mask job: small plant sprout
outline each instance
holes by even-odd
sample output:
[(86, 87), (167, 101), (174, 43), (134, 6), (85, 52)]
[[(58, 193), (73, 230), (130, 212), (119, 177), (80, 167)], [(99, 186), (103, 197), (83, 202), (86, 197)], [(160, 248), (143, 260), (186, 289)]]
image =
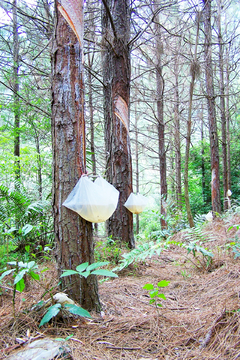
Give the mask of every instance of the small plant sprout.
[[(73, 300), (69, 299), (67, 295), (63, 293), (59, 293), (55, 295), (54, 294), (53, 298), (57, 303), (49, 307), (48, 310), (42, 319), (40, 323), (40, 327), (49, 322), (52, 318), (56, 317), (60, 310), (64, 311), (64, 310), (69, 312), (75, 315), (83, 317), (91, 318), (90, 313), (81, 307), (79, 305), (75, 304)], [(104, 269), (96, 269), (109, 264), (109, 262), (98, 262), (88, 265), (90, 263), (86, 262), (77, 266), (75, 270), (65, 270), (61, 276), (61, 277), (75, 275), (84, 276), (82, 277), (86, 278), (90, 275), (98, 275), (110, 277), (118, 277), (118, 275), (111, 271)]]
[(162, 293), (160, 293), (160, 288), (165, 287), (166, 287), (169, 285), (170, 281), (163, 280), (159, 282), (158, 281), (157, 287), (154, 287), (154, 285), (149, 283), (145, 284), (143, 287), (143, 289), (145, 289), (149, 291), (150, 301), (149, 299), (149, 304), (151, 304), (155, 303), (156, 307), (162, 307), (162, 304), (157, 301), (157, 300), (161, 299), (166, 300), (166, 298), (164, 294)]
[(24, 263), (21, 260), (20, 262), (13, 261), (7, 263), (13, 267), (13, 268), (9, 270), (4, 271), (1, 275), (0, 278), (0, 283), (4, 277), (12, 273), (12, 274), (14, 278), (14, 285), (12, 302), (13, 304), (13, 312), (15, 318), (15, 301), (16, 291), (20, 292), (24, 292), (23, 291), (25, 287), (24, 277), (27, 275), (36, 281), (38, 281), (40, 278), (39, 274), (35, 271), (38, 271), (38, 265), (33, 261), (28, 262)]
[(96, 269), (98, 268), (109, 264), (109, 262), (97, 262), (89, 265), (89, 263), (87, 262), (81, 264), (76, 267), (76, 270), (65, 270), (61, 276), (60, 277), (68, 276), (73, 275), (77, 275), (82, 276), (85, 278), (86, 278), (90, 275), (98, 275), (110, 277), (118, 277), (118, 275), (111, 271), (104, 269)]

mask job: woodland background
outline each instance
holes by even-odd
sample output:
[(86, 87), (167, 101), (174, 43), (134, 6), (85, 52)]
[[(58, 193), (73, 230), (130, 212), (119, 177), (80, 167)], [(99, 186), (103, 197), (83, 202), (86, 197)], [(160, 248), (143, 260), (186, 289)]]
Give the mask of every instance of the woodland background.
[[(188, 225), (184, 196), (184, 184), (188, 182), (189, 201), (193, 216), (205, 214), (212, 209), (211, 196), (211, 153), (207, 101), (209, 97), (206, 87), (206, 59), (204, 55), (205, 37), (204, 22), (201, 11), (204, 3), (191, 1), (172, 1), (155, 4), (145, 1), (129, 3), (131, 19), (130, 36), (131, 53), (130, 132), (133, 173), (133, 190), (149, 197), (148, 210), (134, 220), (135, 234), (140, 232), (150, 239), (162, 234), (160, 219), (164, 217), (168, 232), (180, 230)], [(54, 7), (52, 2), (1, 1), (1, 25), (0, 47), (1, 51), (0, 110), (1, 192), (1, 241), (4, 245), (7, 233), (11, 235), (15, 222), (14, 217), (18, 215), (18, 239), (28, 235), (27, 243), (37, 241), (37, 247), (53, 242), (51, 207), (52, 175), (51, 119), (51, 51), (54, 22)], [(211, 21), (212, 25), (211, 41), (214, 93), (219, 154), (221, 210), (227, 209), (226, 190), (231, 189), (233, 203), (238, 202), (240, 194), (239, 183), (239, 59), (239, 9), (237, 1), (212, 1)], [(87, 171), (103, 175), (106, 171), (104, 135), (102, 46), (101, 2), (87, 1), (84, 8), (85, 110), (87, 148)], [(166, 167), (167, 192), (160, 191), (162, 161)], [(23, 196), (24, 205), (17, 209), (12, 206), (10, 194), (12, 190), (12, 196)], [(163, 109), (163, 117), (159, 119), (158, 106), (160, 96)], [(32, 205), (34, 210), (29, 220), (28, 207)], [(161, 214), (160, 204), (165, 204), (166, 212)], [(164, 140), (158, 132), (161, 126), (164, 130)], [(187, 181), (185, 176), (186, 162), (188, 166)], [(158, 81), (162, 90), (159, 95)], [(105, 231), (100, 225), (100, 234)], [(189, 161), (187, 157), (189, 146)]]
[[(115, 41), (121, 32), (122, 20), (127, 28), (125, 42), (129, 55), (126, 77), (130, 82), (129, 123), (123, 124), (130, 142), (131, 158), (129, 170), (133, 191), (148, 196), (148, 206), (142, 214), (133, 217), (133, 226), (136, 248), (128, 253), (129, 248), (134, 248), (129, 240), (115, 238), (103, 224), (93, 225), (94, 261), (109, 261), (115, 264), (122, 278), (98, 286), (105, 318), (94, 317), (95, 324), (78, 324), (76, 332), (85, 342), (85, 348), (72, 347), (83, 358), (99, 358), (107, 345), (106, 359), (119, 358), (125, 350), (134, 352), (126, 358), (136, 358), (140, 350), (142, 355), (159, 353), (160, 358), (179, 358), (182, 349), (182, 358), (200, 358), (199, 353), (209, 345), (207, 359), (216, 359), (224, 353), (226, 359), (237, 359), (239, 355), (239, 307), (238, 284), (239, 272), (236, 266), (240, 255), (239, 230), (240, 171), (239, 160), (240, 113), (239, 94), (240, 8), (237, 0), (205, 1), (184, 0), (158, 1), (120, 1), (116, 3), (127, 5), (127, 18), (116, 15), (113, 1), (89, 1), (84, 2), (84, 82), (84, 109), (86, 144), (86, 169), (89, 173), (107, 175), (109, 170), (109, 143), (116, 138), (105, 120), (108, 96), (109, 70), (107, 59), (118, 55)], [(55, 292), (58, 287), (56, 281), (66, 265), (62, 259), (73, 259), (73, 254), (78, 253), (71, 265), (75, 268), (86, 248), (79, 254), (74, 247), (75, 239), (68, 239), (69, 250), (58, 252), (58, 276), (56, 269), (56, 234), (59, 230), (53, 211), (56, 192), (53, 154), (56, 154), (54, 124), (52, 109), (54, 88), (53, 84), (55, 3), (47, 0), (30, 1), (0, 0), (0, 222), (0, 271), (4, 271), (10, 266), (9, 261), (21, 261), (31, 265), (33, 259), (40, 267), (47, 261), (48, 269), (41, 282), (46, 292), (35, 283), (26, 284), (25, 293), (17, 296), (14, 311), (19, 312), (18, 322), (11, 312), (10, 295), (17, 285), (9, 275), (4, 280), (0, 277), (4, 322), (2, 341), (4, 349), (9, 350), (8, 344), (15, 343), (14, 337), (26, 333), (27, 327), (37, 335), (42, 314), (22, 311), (23, 301), (30, 309), (33, 299), (37, 302), (47, 294)], [(167, 300), (164, 314), (159, 322), (159, 313), (147, 310), (149, 305), (141, 286), (148, 282), (160, 281), (163, 277), (171, 280), (166, 292)], [(97, 310), (99, 299), (90, 305), (70, 286), (72, 298), (88, 310)], [(47, 331), (51, 335), (69, 335), (68, 329), (55, 327), (53, 322)], [(70, 29), (60, 20), (67, 35), (62, 41), (77, 41)], [(96, 281), (85, 283), (85, 292), (93, 291), (98, 299)], [(215, 222), (207, 224), (205, 215), (212, 210)], [(136, 317), (140, 302), (144, 304), (141, 310), (142, 317)], [(106, 343), (103, 333), (105, 329), (112, 343)], [(90, 245), (90, 254), (86, 261), (91, 262), (93, 249)], [(121, 188), (127, 188), (129, 183), (120, 183)], [(112, 323), (106, 330), (104, 321)], [(92, 225), (81, 223), (89, 230)], [(136, 338), (131, 329), (140, 333)], [(27, 296), (27, 285), (32, 295)], [(193, 321), (189, 322), (189, 310)], [(136, 348), (130, 348), (135, 340)], [(222, 292), (223, 283), (227, 290)]]

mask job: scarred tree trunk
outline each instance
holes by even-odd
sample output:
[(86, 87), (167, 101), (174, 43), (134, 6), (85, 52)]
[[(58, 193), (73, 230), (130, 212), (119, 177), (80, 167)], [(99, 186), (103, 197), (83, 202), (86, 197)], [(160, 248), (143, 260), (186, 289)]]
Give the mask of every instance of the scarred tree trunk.
[[(92, 79), (92, 75), (90, 71), (88, 71), (88, 84), (89, 88), (88, 91), (89, 91), (88, 95), (89, 101), (88, 100), (89, 105), (90, 119), (90, 136), (91, 152), (92, 170), (93, 174), (96, 175), (96, 158), (95, 153), (94, 128), (93, 106), (93, 98)], [(88, 66), (90, 70), (92, 66), (92, 61), (90, 58), (90, 52), (88, 55)]]
[(120, 0), (116, 2), (109, 0), (103, 0), (104, 5), (102, 18), (103, 34), (103, 44), (104, 48), (103, 55), (104, 105), (105, 131), (106, 161), (106, 176), (108, 181), (115, 186), (120, 193), (119, 202), (116, 210), (112, 216), (107, 222), (107, 227), (108, 235), (127, 244), (130, 248), (134, 248), (133, 225), (133, 215), (123, 206), (132, 191), (132, 171), (129, 130), (129, 108), (130, 86), (130, 53), (128, 45), (129, 37), (130, 16), (129, 11), (129, 0)]
[[(78, 181), (82, 173), (85, 173), (85, 129), (83, 105), (83, 75), (82, 52), (82, 43), (79, 44), (76, 36), (58, 10), (56, 8), (56, 29), (53, 43), (52, 60), (52, 130), (53, 152), (53, 202), (55, 235), (57, 246), (56, 256), (60, 275), (64, 269), (75, 269), (77, 265), (88, 261), (90, 263), (94, 262), (94, 256), (92, 232), (92, 223), (88, 222), (83, 219), (76, 213), (66, 208), (62, 204)], [(67, 287), (69, 295), (86, 309), (91, 310), (93, 309), (98, 311), (100, 307), (98, 292), (97, 280), (95, 276), (91, 276), (86, 279), (75, 276), (62, 278), (62, 289)], [(83, 3), (79, 1), (81, 8)]]
[(212, 178), (211, 182), (212, 200), (212, 211), (215, 213), (221, 213), (220, 187), (219, 168), (219, 150), (217, 128), (216, 117), (215, 100), (213, 80), (212, 54), (211, 49), (212, 36), (211, 31), (211, 0), (204, 0), (204, 17), (205, 39), (205, 63), (206, 81), (207, 99), (208, 109), (209, 127), (209, 131), (211, 151), (211, 164)]

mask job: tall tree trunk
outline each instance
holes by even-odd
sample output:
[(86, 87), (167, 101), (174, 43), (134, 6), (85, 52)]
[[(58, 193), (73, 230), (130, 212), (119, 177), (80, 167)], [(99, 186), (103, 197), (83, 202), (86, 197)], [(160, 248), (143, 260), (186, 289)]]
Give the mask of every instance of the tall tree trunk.
[(187, 214), (188, 220), (190, 227), (194, 227), (194, 223), (190, 205), (189, 194), (188, 188), (189, 188), (188, 176), (189, 158), (191, 140), (192, 122), (192, 112), (193, 94), (196, 76), (198, 75), (199, 69), (199, 65), (197, 59), (197, 51), (199, 32), (199, 14), (197, 14), (197, 28), (195, 44), (194, 58), (191, 64), (191, 80), (189, 92), (188, 118), (187, 123), (186, 147), (185, 152), (185, 156), (184, 179), (184, 194)]
[(219, 164), (219, 151), (216, 116), (215, 101), (213, 78), (212, 55), (211, 46), (212, 42), (211, 23), (211, 0), (204, 0), (204, 17), (205, 39), (205, 63), (206, 81), (207, 99), (208, 109), (209, 127), (209, 131), (211, 151), (211, 167), (212, 177), (211, 182), (212, 204), (212, 209), (213, 213), (221, 213), (220, 187)]
[(33, 125), (34, 128), (36, 148), (37, 154), (37, 175), (38, 185), (39, 199), (42, 200), (42, 193), (43, 189), (42, 184), (42, 165), (41, 156), (40, 147), (39, 136), (37, 130)]
[[(92, 223), (84, 220), (76, 213), (62, 206), (62, 204), (76, 184), (82, 174), (86, 172), (85, 163), (85, 134), (83, 84), (83, 68), (82, 59), (83, 55), (82, 42), (79, 44), (76, 36), (58, 10), (56, 8), (56, 26), (53, 44), (52, 59), (52, 130), (53, 152), (53, 199), (54, 221), (55, 236), (57, 245), (57, 252), (56, 252), (59, 274), (65, 269), (75, 269), (78, 264), (86, 262), (94, 263), (94, 254), (92, 232)], [(69, 295), (76, 301), (80, 303), (85, 309), (98, 311), (100, 307), (98, 292), (97, 280), (96, 276), (90, 276), (86, 279), (75, 275), (74, 276), (62, 278), (62, 288), (67, 287)], [(82, 10), (82, 1), (79, 0), (78, 4)], [(79, 19), (82, 25), (84, 19)]]
[[(90, 121), (90, 139), (91, 153), (92, 171), (93, 175), (97, 175), (96, 163), (95, 146), (95, 137), (94, 126), (93, 107), (93, 97), (92, 80), (92, 76), (91, 72), (93, 59), (90, 58), (90, 52), (89, 50), (88, 57), (88, 69), (89, 67), (88, 74), (88, 96), (89, 102), (88, 100), (89, 105)], [(94, 226), (95, 234), (97, 234), (98, 228), (98, 223), (94, 223)]]
[(204, 152), (204, 129), (203, 112), (203, 106), (202, 104), (201, 119), (200, 117), (201, 125), (201, 164), (202, 182), (202, 193), (203, 203), (206, 203), (207, 196), (206, 193), (206, 187), (205, 170)]
[(104, 5), (102, 18), (103, 34), (103, 42), (104, 48), (103, 53), (104, 107), (105, 129), (106, 161), (106, 172), (107, 180), (117, 188), (120, 193), (119, 202), (116, 210), (107, 222), (107, 231), (109, 236), (128, 244), (129, 248), (135, 248), (133, 232), (133, 215), (123, 206), (132, 191), (132, 170), (129, 129), (129, 108), (130, 86), (130, 52), (128, 44), (129, 38), (130, 17), (129, 10), (129, 0), (120, 0), (116, 2), (112, 0), (103, 0)]
[[(138, 118), (139, 118), (138, 114), (138, 110), (139, 104), (136, 98), (135, 103), (135, 155), (136, 173), (136, 193), (139, 193), (139, 155), (138, 138)], [(139, 234), (139, 214), (136, 214), (136, 234)]]
[(13, 87), (14, 109), (14, 145), (15, 167), (15, 179), (20, 181), (20, 115), (19, 92), (19, 44), (18, 37), (19, 39), (18, 30), (17, 7), (17, 0), (12, 1), (13, 25)]
[[(91, 147), (91, 151), (92, 171), (95, 176), (96, 174), (96, 161), (95, 150), (94, 131), (94, 127), (93, 108), (93, 97), (92, 82), (92, 78), (91, 71), (89, 71), (88, 72), (88, 94), (89, 102), (90, 122), (90, 128), (91, 136), (90, 141)], [(92, 61), (90, 58), (90, 53), (88, 53), (88, 66), (90, 70), (91, 70), (92, 66)]]
[(231, 189), (231, 167), (230, 148), (230, 144), (231, 146), (230, 139), (230, 116), (229, 97), (229, 55), (227, 52), (227, 60), (226, 79), (226, 96), (227, 94), (226, 101), (226, 119), (227, 137), (227, 159), (228, 177), (228, 189)]
[[(164, 108), (164, 81), (162, 73), (162, 59), (163, 46), (160, 29), (159, 22), (159, 17), (157, 13), (155, 20), (156, 42), (156, 57), (157, 61), (156, 68), (156, 75), (157, 97), (157, 123), (158, 139), (159, 155), (160, 171), (161, 205), (161, 229), (167, 229), (166, 214), (166, 209), (165, 202), (167, 198), (167, 190), (166, 167), (166, 162), (165, 139), (165, 128), (163, 106)], [(157, 11), (157, 5), (158, 4), (154, 3), (154, 10)]]
[(223, 206), (224, 210), (228, 209), (228, 205), (229, 203), (227, 198), (228, 184), (228, 178), (227, 155), (227, 136), (226, 119), (225, 100), (225, 96), (224, 73), (224, 63), (223, 58), (224, 48), (221, 27), (221, 0), (218, 0), (218, 31), (219, 53), (219, 61), (220, 83), (220, 111), (221, 115), (222, 137), (222, 153), (223, 175), (223, 183), (224, 197), (224, 201)]
[(178, 208), (181, 209), (182, 207), (182, 199), (181, 178), (181, 151), (180, 130), (180, 118), (179, 103), (180, 105), (179, 96), (179, 83), (178, 79), (179, 75), (179, 58), (177, 55), (175, 59), (174, 70), (175, 79), (174, 98), (174, 103), (175, 101), (174, 108), (174, 134), (175, 160), (175, 164), (176, 164), (175, 168), (176, 188), (176, 199)]

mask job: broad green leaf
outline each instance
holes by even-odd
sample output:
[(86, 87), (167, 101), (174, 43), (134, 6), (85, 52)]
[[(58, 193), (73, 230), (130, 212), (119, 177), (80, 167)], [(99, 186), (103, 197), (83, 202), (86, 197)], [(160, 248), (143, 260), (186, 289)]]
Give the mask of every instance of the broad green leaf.
[(39, 326), (40, 327), (48, 322), (59, 313), (61, 306), (62, 305), (58, 303), (50, 307), (49, 308), (47, 312), (42, 319)]
[(65, 306), (69, 312), (71, 312), (73, 314), (78, 315), (83, 317), (87, 317), (91, 318), (91, 317), (90, 313), (86, 310), (82, 308), (79, 306), (72, 304), (65, 304)]
[(158, 294), (158, 290), (152, 290), (154, 291), (150, 291), (149, 294), (151, 298), (153, 298), (157, 296)]
[(19, 280), (16, 284), (16, 290), (20, 292), (22, 292), (24, 290), (25, 286), (24, 279), (23, 278)]
[(10, 261), (12, 262), (8, 262), (6, 263), (12, 266), (16, 266), (17, 264), (17, 262), (15, 261)]
[(35, 280), (40, 280), (40, 278), (39, 274), (36, 273), (32, 271), (29, 271), (30, 276)]
[(65, 338), (65, 341), (67, 341), (73, 337), (73, 334), (70, 335)]
[(26, 245), (25, 248), (26, 252), (28, 252), (29, 254), (30, 249), (30, 245)]
[(158, 297), (163, 299), (166, 300), (166, 298), (164, 294), (157, 294)]
[(73, 337), (73, 334), (70, 335), (65, 338), (56, 338), (53, 340), (60, 341), (67, 341)]
[(43, 268), (45, 269), (41, 270), (41, 274), (42, 273), (49, 270), (49, 268)]
[(19, 272), (18, 273), (15, 278), (14, 280), (14, 284), (16, 284), (22, 279), (25, 274), (25, 272), (26, 274), (28, 270), (26, 269), (24, 269)]
[(37, 268), (37, 266), (35, 262), (36, 261), (32, 261), (27, 263), (27, 268), (30, 269), (35, 268), (33, 267)]
[(162, 304), (158, 303), (157, 304), (158, 307), (162, 307)]
[(6, 276), (13, 272), (15, 269), (12, 269), (8, 270), (2, 273), (0, 277), (0, 281)]
[(18, 268), (19, 267), (23, 267), (26, 268), (28, 263), (25, 263), (21, 261), (17, 263)]
[(45, 246), (44, 249), (44, 251), (48, 251), (48, 252), (52, 250), (53, 249), (47, 246)]
[(202, 247), (198, 250), (205, 256), (213, 257), (213, 254), (204, 248), (203, 249)]
[(11, 234), (13, 232), (19, 230), (15, 227), (13, 227), (6, 231), (7, 234)]
[(159, 288), (160, 287), (165, 287), (169, 285), (170, 281), (163, 280), (161, 281), (157, 284)]
[(145, 284), (143, 287), (143, 289), (149, 290), (153, 290), (154, 288), (153, 284), (147, 283), (149, 284)]
[(77, 266), (76, 269), (78, 272), (83, 272), (88, 267), (89, 263), (88, 262), (84, 262), (86, 263), (83, 263)]
[(100, 267), (104, 266), (110, 263), (108, 262), (97, 262), (95, 263), (94, 263), (88, 266), (86, 270), (88, 271), (92, 271), (92, 270), (97, 268)]
[(78, 274), (86, 278), (90, 275), (90, 271), (85, 271)]
[(23, 226), (22, 230), (21, 228), (23, 236), (26, 236), (33, 228), (33, 226), (29, 224), (25, 224), (27, 225)]
[(92, 274), (104, 276), (113, 277), (117, 277), (119, 276), (111, 271), (103, 269), (98, 269), (100, 270), (96, 270), (91, 273)]
[(149, 300), (149, 304), (151, 304), (155, 303), (156, 300), (154, 298)]
[(68, 270), (64, 271), (64, 273), (59, 277), (63, 277), (76, 274), (80, 274), (76, 271), (74, 270)]

